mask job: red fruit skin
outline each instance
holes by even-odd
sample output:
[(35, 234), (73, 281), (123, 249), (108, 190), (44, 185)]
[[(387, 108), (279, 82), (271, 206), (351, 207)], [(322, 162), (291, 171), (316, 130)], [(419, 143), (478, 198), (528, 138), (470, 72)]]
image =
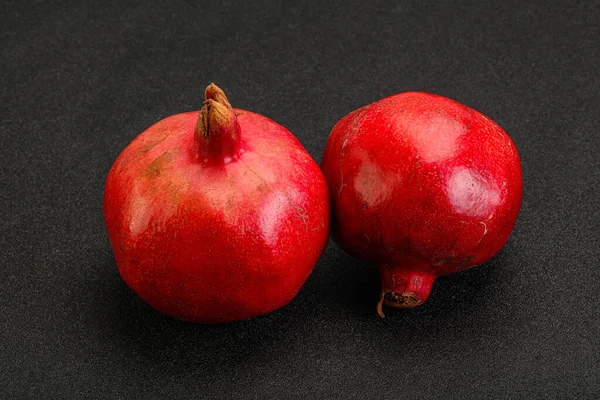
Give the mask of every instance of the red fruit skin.
[(321, 164), (328, 185), (332, 207), (332, 235), (336, 242), (351, 255), (368, 261), (378, 266), (382, 281), (382, 302), (397, 307), (413, 307), (423, 303), (428, 298), (434, 278), (485, 263), (501, 249), (510, 235), (518, 216), (522, 194), (521, 168), (516, 148), (507, 134), (493, 121), (477, 111), (448, 98), (420, 92), (408, 92), (389, 97), (359, 109), (342, 118), (332, 130)]
[(314, 267), (327, 242), (329, 227), (329, 203), (326, 183), (318, 166), (294, 136), (284, 127), (261, 115), (233, 108), (239, 128), (230, 138), (216, 128), (209, 147), (194, 132), (200, 112), (190, 112), (171, 116), (156, 123), (132, 141), (117, 158), (108, 175), (105, 188), (104, 207), (105, 222), (121, 276), (139, 296), (157, 310), (183, 320), (201, 323), (225, 323), (263, 315), (285, 305), (296, 295)]

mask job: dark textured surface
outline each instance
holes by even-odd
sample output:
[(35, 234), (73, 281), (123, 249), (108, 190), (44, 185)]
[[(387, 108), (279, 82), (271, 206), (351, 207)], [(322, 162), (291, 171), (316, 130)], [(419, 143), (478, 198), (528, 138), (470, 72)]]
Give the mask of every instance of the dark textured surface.
[[(564, 2), (418, 2), (328, 2), (289, 6), (272, 1), (239, 2), (179, 2), (155, 4), (146, 1), (97, 4), (77, 2), (4, 2), (0, 13), (1, 45), (0, 129), (1, 135), (0, 220), (0, 398), (424, 398), (600, 398), (600, 215), (600, 72), (600, 3), (596, 1)], [(480, 110), (500, 123), (514, 140), (521, 155), (524, 178), (524, 199), (519, 221), (505, 249), (485, 266), (439, 279), (427, 304), (413, 311), (387, 310), (387, 318), (380, 321), (374, 312), (379, 290), (377, 273), (330, 244), (302, 291), (286, 308), (264, 317), (227, 326), (194, 326), (159, 315), (137, 298), (119, 278), (103, 223), (102, 204), (104, 178), (120, 150), (150, 124), (171, 114), (200, 108), (203, 88), (213, 79), (227, 92), (234, 106), (259, 112), (289, 127), (318, 161), (333, 123), (349, 111), (388, 95), (407, 90), (422, 90), (448, 96)]]

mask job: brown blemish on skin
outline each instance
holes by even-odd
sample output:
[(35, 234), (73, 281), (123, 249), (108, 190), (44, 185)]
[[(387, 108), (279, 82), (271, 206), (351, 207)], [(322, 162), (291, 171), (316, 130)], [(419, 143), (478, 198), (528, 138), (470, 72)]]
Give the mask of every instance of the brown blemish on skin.
[(437, 260), (433, 262), (432, 263), (433, 266), (440, 266), (444, 264), (445, 264), (451, 260), (452, 260), (453, 257), (446, 257)]
[(119, 170), (121, 170), (127, 166), (131, 164), (147, 153), (156, 146), (164, 141), (169, 135), (170, 131), (164, 128), (156, 131), (156, 135), (146, 140), (144, 144), (136, 150), (134, 154), (128, 152), (128, 158), (122, 160), (119, 165)]
[(235, 196), (232, 192), (228, 197), (227, 201), (226, 202), (226, 208), (229, 210), (233, 210), (237, 204)]
[(174, 181), (170, 181), (164, 190), (165, 193), (169, 195), (173, 202), (180, 203), (181, 203), (183, 199), (181, 193), (181, 192), (186, 190), (188, 186), (186, 182), (181, 182), (175, 183)]
[(180, 148), (175, 148), (171, 151), (163, 153), (150, 163), (143, 172), (143, 176), (150, 180), (153, 180), (159, 176), (164, 168), (174, 160), (174, 155), (173, 153), (177, 154)]
[[(308, 232), (309, 228), (307, 221), (307, 215), (303, 213), (304, 210), (300, 207), (294, 205), (291, 198), (290, 198), (288, 193), (284, 189), (282, 192), (288, 203), (294, 210), (296, 214), (303, 222)], [(240, 159), (240, 162), (245, 165), (248, 170), (253, 174), (264, 184), (266, 188), (271, 188), (267, 181), (257, 172), (253, 169), (244, 161)]]
[(259, 192), (263, 192), (267, 190), (268, 189), (267, 185), (263, 182), (262, 182), (257, 185), (256, 190)]
[(462, 259), (460, 263), (456, 265), (457, 268), (461, 268), (469, 265), (472, 264), (473, 258), (473, 256), (469, 256)]
[(156, 146), (157, 143), (149, 142), (151, 143), (147, 143), (138, 150), (138, 155), (144, 154), (151, 150), (152, 148)]
[(169, 129), (162, 128), (156, 131), (153, 137), (146, 140), (143, 146), (138, 149), (137, 154), (138, 155), (146, 153), (150, 150), (157, 145), (161, 143), (168, 137), (170, 133)]

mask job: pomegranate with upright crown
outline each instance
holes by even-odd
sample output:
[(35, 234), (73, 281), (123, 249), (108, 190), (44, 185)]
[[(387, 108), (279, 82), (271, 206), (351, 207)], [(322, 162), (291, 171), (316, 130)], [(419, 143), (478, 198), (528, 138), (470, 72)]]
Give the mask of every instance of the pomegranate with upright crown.
[(511, 234), (519, 212), (522, 194), (522, 182), (519, 158), (513, 142), (500, 126), (479, 112), (448, 98), (420, 92), (406, 92), (386, 98), (361, 108), (343, 117), (332, 130), (321, 164), (329, 188), (332, 210), (332, 235), (336, 242), (350, 254), (369, 261), (378, 267), (381, 279), (381, 294), (377, 309), (383, 318), (382, 304), (410, 308), (422, 304), (429, 296), (433, 282), (438, 276), (455, 272), (484, 263), (501, 249)]
[(223, 323), (259, 316), (284, 306), (295, 296), (313, 269), (327, 242), (329, 226), (329, 205), (326, 182), (318, 166), (294, 136), (284, 127), (261, 115), (231, 107), (224, 93), (212, 83), (206, 90), (204, 107), (199, 111), (177, 114), (159, 121), (133, 140), (118, 157), (108, 175), (105, 188), (104, 207), (105, 222), (121, 276), (135, 293), (157, 310), (180, 319), (202, 323)]

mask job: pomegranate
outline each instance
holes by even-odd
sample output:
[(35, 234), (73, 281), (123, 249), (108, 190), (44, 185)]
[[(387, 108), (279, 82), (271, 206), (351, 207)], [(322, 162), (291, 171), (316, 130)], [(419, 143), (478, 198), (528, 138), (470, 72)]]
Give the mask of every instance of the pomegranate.
[(519, 158), (514, 144), (500, 126), (479, 112), (448, 98), (420, 92), (407, 92), (388, 97), (347, 114), (333, 127), (321, 164), (328, 185), (332, 207), (332, 236), (339, 245), (353, 256), (367, 260), (379, 268), (381, 280), (381, 294), (377, 309), (380, 316), (384, 316), (382, 309), (383, 303), (395, 307), (411, 308), (422, 304), (429, 296), (435, 278), (484, 263), (501, 249), (510, 235), (518, 215), (522, 193), (522, 182)]
[(104, 215), (109, 237), (122, 278), (140, 297), (157, 310), (177, 318), (198, 323), (224, 323), (259, 316), (284, 306), (296, 295), (314, 267), (327, 242), (329, 227), (329, 203), (326, 183), (318, 166), (294, 136), (282, 126), (259, 114), (232, 108), (225, 95), (215, 84), (206, 88), (204, 105), (200, 111), (177, 114), (159, 121), (133, 140), (117, 158), (107, 177), (104, 200)]

